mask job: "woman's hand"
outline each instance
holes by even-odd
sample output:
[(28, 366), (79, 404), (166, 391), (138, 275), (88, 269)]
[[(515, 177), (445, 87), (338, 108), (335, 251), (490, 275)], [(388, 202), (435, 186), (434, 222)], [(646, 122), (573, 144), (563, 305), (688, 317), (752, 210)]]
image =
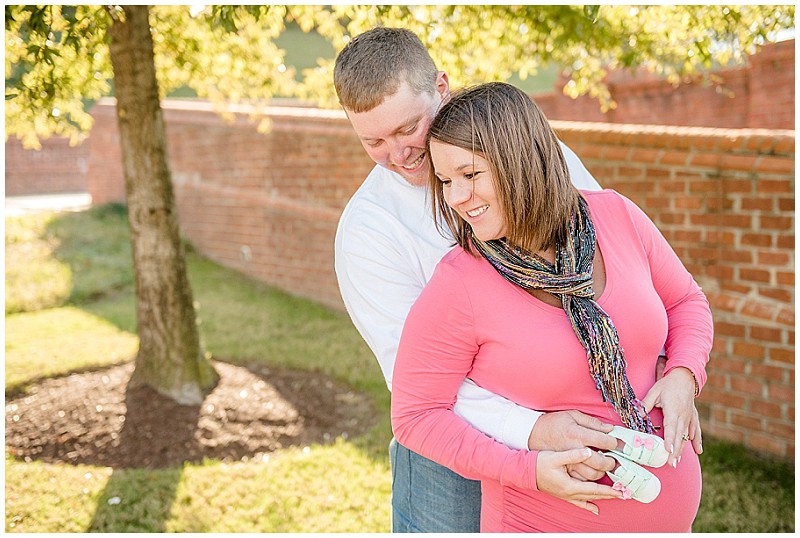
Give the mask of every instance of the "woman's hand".
[(582, 481), (571, 476), (568, 471), (569, 466), (585, 462), (593, 457), (593, 451), (587, 447), (558, 452), (550, 451), (540, 451), (537, 457), (536, 472), (537, 488), (541, 491), (562, 499), (576, 506), (592, 512), (596, 515), (599, 513), (597, 506), (589, 501), (603, 499), (622, 498), (622, 492), (613, 489), (609, 486), (591, 482)]
[(657, 407), (662, 409), (664, 417), (664, 434), (665, 446), (671, 454), (667, 463), (675, 467), (679, 461), (685, 442), (700, 436), (700, 428), (698, 416), (694, 406), (695, 384), (691, 371), (684, 367), (679, 367), (672, 370), (666, 375), (657, 381), (646, 395), (642, 402), (648, 412)]

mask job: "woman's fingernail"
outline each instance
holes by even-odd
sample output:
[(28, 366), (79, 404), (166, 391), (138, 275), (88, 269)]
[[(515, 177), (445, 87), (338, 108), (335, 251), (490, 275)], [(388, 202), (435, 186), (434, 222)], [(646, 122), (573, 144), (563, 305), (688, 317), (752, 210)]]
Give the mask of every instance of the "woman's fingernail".
[(677, 466), (677, 461), (674, 459), (673, 458), (672, 464), (673, 468), (676, 468)]
[(682, 456), (679, 456), (677, 460), (678, 463), (680, 463)]

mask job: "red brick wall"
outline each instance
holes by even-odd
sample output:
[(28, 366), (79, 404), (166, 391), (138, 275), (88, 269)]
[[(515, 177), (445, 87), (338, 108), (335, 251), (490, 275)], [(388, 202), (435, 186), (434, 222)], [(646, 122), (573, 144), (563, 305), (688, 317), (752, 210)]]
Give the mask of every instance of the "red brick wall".
[(91, 112), (94, 122), (88, 141), (89, 153), (89, 163), (86, 181), (88, 190), (92, 197), (93, 204), (98, 205), (113, 201), (123, 201), (125, 197), (125, 191), (119, 135), (117, 127), (115, 101), (103, 99), (93, 107)]
[[(709, 297), (715, 317), (716, 340), (709, 368), (709, 382), (700, 398), (705, 433), (743, 443), (748, 447), (790, 458), (794, 451), (794, 131), (736, 130), (556, 122), (552, 124), (603, 185), (619, 190), (641, 205), (655, 221)], [(164, 103), (169, 153), (183, 233), (208, 257), (287, 291), (342, 309), (333, 269), (333, 241), (337, 219), (346, 201), (372, 167), (342, 113), (292, 108), (273, 109), (271, 133), (263, 135), (243, 117), (227, 124), (209, 111), (183, 104)], [(90, 187), (95, 202), (123, 199), (120, 159), (112, 108), (103, 103), (96, 107), (90, 159)]]
[(795, 129), (795, 39), (765, 46), (761, 52), (750, 59), (749, 78), (749, 116), (748, 127), (791, 129)]
[[(794, 39), (765, 46), (759, 53), (749, 58), (747, 67), (714, 73), (724, 81), (723, 87), (703, 84), (699, 82), (683, 84), (676, 88), (666, 81), (647, 74), (632, 75), (624, 72), (614, 73), (608, 77), (609, 90), (618, 107), (605, 113), (600, 112), (598, 101), (586, 96), (574, 100), (558, 92), (536, 95), (535, 100), (550, 119), (594, 122), (746, 128), (794, 129), (795, 62)], [(560, 89), (566, 80), (561, 80), (557, 85)]]
[(41, 141), (42, 151), (28, 150), (24, 149), (21, 142), (16, 138), (12, 137), (5, 143), (5, 196), (32, 195), (46, 193), (58, 193), (83, 192), (87, 191), (86, 176), (88, 161), (88, 147), (87, 142), (71, 148), (67, 138), (52, 138)]

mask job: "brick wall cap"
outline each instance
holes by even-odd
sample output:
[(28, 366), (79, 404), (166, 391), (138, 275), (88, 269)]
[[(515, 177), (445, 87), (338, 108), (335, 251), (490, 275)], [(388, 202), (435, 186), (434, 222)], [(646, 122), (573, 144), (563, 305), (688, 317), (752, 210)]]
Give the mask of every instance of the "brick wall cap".
[[(769, 129), (730, 129), (703, 127), (650, 125), (553, 120), (549, 122), (556, 131), (560, 130), (625, 135), (642, 135), (653, 134), (665, 136), (708, 138), (717, 138), (721, 136), (736, 140), (753, 137), (768, 137), (794, 140), (795, 130)], [(343, 110), (324, 109), (313, 107), (299, 106), (295, 104), (282, 106), (273, 104), (263, 107), (240, 104), (231, 104), (226, 111), (239, 115), (262, 114), (271, 118), (291, 118), (341, 121), (347, 119)], [(209, 113), (217, 113), (215, 105), (208, 101), (198, 100), (165, 99), (160, 103), (164, 111), (179, 111)], [(105, 97), (96, 102), (95, 107), (113, 107), (116, 103), (115, 98)]]
[(766, 137), (795, 139), (795, 130), (771, 129), (729, 129), (708, 127), (676, 126), (632, 124), (570, 121), (564, 120), (553, 120), (549, 122), (555, 130), (583, 131), (588, 132), (622, 134), (626, 135), (653, 134), (661, 135), (704, 137), (714, 138), (725, 137), (736, 139), (759, 136)]
[[(161, 104), (162, 111), (171, 111), (202, 112), (210, 113), (229, 112), (239, 115), (264, 115), (273, 118), (277, 117), (337, 120), (347, 120), (344, 110), (337, 110), (298, 105), (296, 101), (290, 101), (283, 105), (278, 102), (261, 107), (244, 104), (231, 104), (222, 109), (218, 109), (213, 103), (204, 100), (186, 99), (162, 99)], [(116, 105), (116, 99), (108, 97), (100, 99), (94, 107), (112, 107)]]

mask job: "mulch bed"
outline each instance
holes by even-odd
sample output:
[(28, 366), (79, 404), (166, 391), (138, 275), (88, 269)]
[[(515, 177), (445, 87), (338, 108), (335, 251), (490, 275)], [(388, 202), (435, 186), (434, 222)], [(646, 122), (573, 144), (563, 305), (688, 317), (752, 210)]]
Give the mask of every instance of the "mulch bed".
[(133, 368), (133, 363), (45, 380), (29, 388), (25, 394), (6, 398), (6, 445), (9, 452), (20, 459), (106, 466), (117, 468), (155, 468), (180, 467), (185, 462), (200, 462), (205, 458), (227, 461), (247, 460), (285, 447), (332, 442), (337, 436), (352, 437), (361, 434), (375, 424), (377, 417), (369, 398), (322, 374), (262, 367), (253, 370), (220, 362), (214, 362), (221, 380), (200, 406), (182, 406), (146, 387), (127, 388)]

